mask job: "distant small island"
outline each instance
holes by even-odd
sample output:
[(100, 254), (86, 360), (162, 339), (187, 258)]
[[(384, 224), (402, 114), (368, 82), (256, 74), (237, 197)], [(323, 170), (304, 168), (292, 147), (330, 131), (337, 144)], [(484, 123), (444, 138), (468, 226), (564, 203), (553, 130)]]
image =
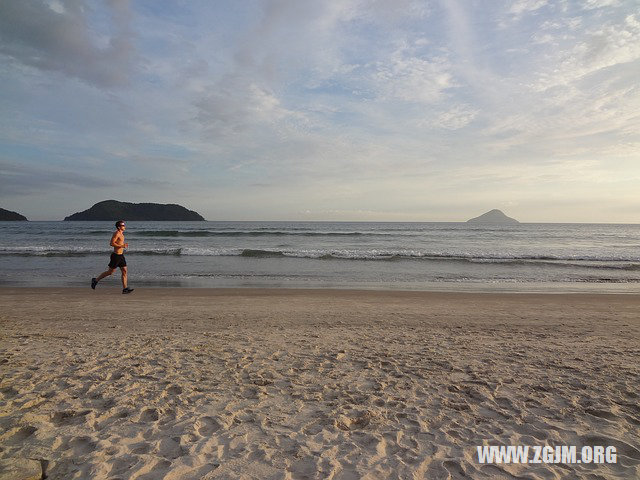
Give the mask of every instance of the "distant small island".
[(472, 219), (468, 220), (467, 223), (471, 223), (498, 224), (519, 224), (519, 221), (507, 216), (501, 211), (497, 209), (492, 210)]
[(0, 221), (28, 221), (28, 219), (24, 216), (16, 212), (0, 208)]
[(182, 206), (175, 204), (141, 203), (131, 203), (112, 200), (108, 200), (97, 203), (87, 210), (75, 213), (64, 218), (65, 221), (113, 221), (117, 220), (138, 221), (203, 221), (205, 220), (201, 215), (194, 211), (189, 210)]

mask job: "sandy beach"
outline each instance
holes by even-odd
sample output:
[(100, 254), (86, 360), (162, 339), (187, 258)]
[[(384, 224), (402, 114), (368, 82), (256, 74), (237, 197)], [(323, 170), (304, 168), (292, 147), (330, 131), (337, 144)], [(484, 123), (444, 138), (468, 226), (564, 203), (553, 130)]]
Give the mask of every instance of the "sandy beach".
[[(496, 294), (311, 290), (140, 289), (124, 297), (116, 287), (97, 288), (2, 288), (0, 322), (0, 478), (30, 478), (75, 479), (476, 479), (640, 478), (640, 295)], [(579, 459), (582, 446), (615, 446), (618, 459), (612, 464), (480, 464), (477, 445), (577, 446)]]

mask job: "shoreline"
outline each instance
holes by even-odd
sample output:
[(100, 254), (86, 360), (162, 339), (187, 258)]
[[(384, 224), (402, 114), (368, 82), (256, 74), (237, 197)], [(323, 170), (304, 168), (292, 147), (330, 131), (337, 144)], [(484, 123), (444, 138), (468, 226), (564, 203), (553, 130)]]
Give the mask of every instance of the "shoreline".
[[(631, 296), (640, 295), (640, 283), (593, 283), (589, 282), (559, 283), (512, 283), (490, 284), (480, 282), (476, 283), (422, 282), (418, 284), (403, 283), (391, 284), (364, 284), (360, 283), (340, 284), (287, 285), (283, 284), (268, 286), (258, 284), (246, 285), (214, 285), (175, 282), (157, 283), (159, 282), (129, 281), (129, 286), (137, 291), (212, 291), (234, 291), (250, 293), (258, 291), (283, 292), (289, 291), (314, 292), (352, 292), (371, 293), (375, 292), (429, 294), (436, 294), (503, 295), (616, 295)], [(90, 290), (87, 281), (63, 285), (54, 285), (52, 281), (45, 285), (22, 284), (18, 281), (14, 284), (8, 281), (0, 281), (0, 292), (4, 290), (72, 290), (79, 293)], [(121, 290), (119, 275), (117, 271), (110, 280), (103, 281), (93, 293), (105, 290)]]
[[(146, 289), (124, 296), (116, 286), (99, 288), (0, 288), (0, 368), (3, 374), (0, 386), (0, 471), (32, 458), (46, 462), (48, 479), (233, 479), (336, 478), (391, 479), (420, 478), (485, 479), (525, 477), (537, 480), (560, 477), (634, 478), (640, 476), (640, 414), (637, 387), (640, 376), (640, 295), (533, 294), (281, 289)], [(616, 464), (479, 464), (475, 451), (478, 445), (610, 445), (618, 449)]]
[(551, 299), (553, 304), (561, 304), (579, 302), (584, 306), (588, 304), (599, 304), (603, 301), (612, 300), (616, 303), (631, 304), (637, 303), (640, 309), (640, 292), (575, 292), (553, 291), (534, 292), (518, 291), (478, 291), (387, 289), (271, 287), (273, 288), (252, 287), (136, 287), (135, 292), (129, 295), (127, 299), (123, 298), (120, 285), (116, 286), (99, 286), (94, 291), (87, 287), (62, 287), (0, 286), (0, 299), (6, 296), (28, 298), (36, 302), (40, 295), (48, 296), (65, 297), (71, 304), (75, 298), (84, 301), (91, 298), (100, 299), (107, 297), (120, 299), (124, 303), (135, 303), (136, 299), (144, 301), (152, 300), (156, 301), (173, 297), (192, 299), (202, 306), (207, 299), (248, 297), (267, 298), (310, 298), (343, 300), (360, 298), (373, 300), (377, 303), (398, 300), (409, 301), (415, 304), (427, 301), (438, 300), (444, 302), (451, 300), (464, 301), (485, 300), (491, 302), (509, 301), (516, 302), (532, 302)]

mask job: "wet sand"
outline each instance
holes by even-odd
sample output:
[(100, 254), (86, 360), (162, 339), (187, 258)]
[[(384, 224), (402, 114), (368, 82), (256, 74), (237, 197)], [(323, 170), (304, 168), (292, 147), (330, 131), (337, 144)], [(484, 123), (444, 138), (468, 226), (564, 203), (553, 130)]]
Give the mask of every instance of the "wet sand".
[[(13, 478), (21, 472), (45, 470), (50, 479), (295, 479), (588, 478), (640, 478), (640, 295), (492, 294), (313, 290), (140, 289), (125, 297), (115, 286), (96, 289), (0, 288), (0, 478)], [(616, 464), (479, 464), (476, 445), (541, 445), (616, 446)]]

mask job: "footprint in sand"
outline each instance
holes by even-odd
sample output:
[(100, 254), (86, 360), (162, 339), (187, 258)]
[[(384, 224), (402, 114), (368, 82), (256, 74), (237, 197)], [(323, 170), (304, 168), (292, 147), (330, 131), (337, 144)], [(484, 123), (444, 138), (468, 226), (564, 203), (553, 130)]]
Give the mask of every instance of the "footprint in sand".
[(444, 468), (452, 475), (456, 478), (466, 477), (465, 471), (460, 462), (452, 460), (445, 460), (443, 463)]
[(113, 461), (108, 461), (107, 464), (111, 466), (109, 473), (109, 478), (119, 478), (120, 475), (129, 474), (134, 466), (139, 463), (140, 459), (136, 455), (125, 454), (113, 459)]
[(581, 437), (581, 444), (585, 446), (612, 446), (616, 447), (617, 454), (630, 458), (640, 463), (640, 450), (627, 443), (611, 437), (596, 435), (589, 435)]
[(253, 382), (255, 385), (260, 386), (267, 386), (272, 384), (273, 382), (267, 379), (262, 377), (259, 377), (255, 379), (254, 378)]
[(90, 453), (96, 450), (97, 442), (90, 437), (86, 436), (82, 436), (73, 438), (69, 442), (69, 446), (73, 448), (73, 455), (85, 455)]
[(150, 463), (141, 468), (136, 474), (136, 478), (140, 480), (154, 480), (162, 478), (166, 478), (165, 477), (171, 467), (171, 461), (165, 459), (161, 459), (154, 463)]
[(614, 421), (618, 420), (618, 416), (610, 411), (602, 409), (590, 408), (588, 408), (584, 410), (588, 414), (601, 418)]
[(51, 420), (54, 425), (58, 427), (78, 424), (87, 422), (85, 416), (92, 412), (89, 410), (77, 411), (73, 410), (68, 410), (62, 411), (55, 412), (52, 416)]
[(335, 421), (335, 426), (340, 429), (345, 431), (349, 431), (366, 427), (371, 421), (374, 418), (375, 414), (369, 411), (358, 413), (355, 412), (350, 416), (343, 415)]
[(139, 420), (140, 421), (145, 423), (154, 422), (158, 421), (159, 417), (159, 414), (156, 408), (147, 408), (141, 412)]
[(37, 428), (33, 426), (24, 426), (14, 430), (14, 432), (6, 441), (7, 444), (13, 445), (21, 443), (32, 435), (37, 431)]
[(199, 435), (203, 437), (208, 437), (222, 428), (221, 424), (215, 419), (211, 417), (206, 416), (196, 420), (195, 427)]
[(170, 395), (178, 395), (182, 393), (183, 391), (182, 387), (178, 385), (169, 385), (166, 390), (166, 393)]
[(511, 410), (515, 410), (514, 404), (513, 403), (509, 398), (505, 397), (496, 397), (495, 400), (496, 404), (505, 409)]
[(0, 389), (0, 393), (1, 393), (7, 398), (11, 398), (17, 395), (18, 393), (19, 392), (12, 387), (4, 387)]
[(185, 449), (181, 445), (179, 437), (174, 437), (168, 438), (164, 437), (156, 445), (155, 449), (155, 453), (163, 457), (168, 460), (173, 460), (180, 457), (185, 455), (186, 453)]
[(124, 377), (124, 372), (119, 370), (115, 370), (117, 371), (112, 372), (107, 375), (107, 380), (110, 381), (116, 381)]
[(151, 449), (151, 446), (146, 442), (141, 442), (131, 446), (130, 452), (133, 454), (138, 455), (143, 455), (149, 453)]
[(129, 417), (131, 413), (129, 410), (125, 409), (122, 409), (118, 411), (113, 415), (114, 418), (118, 418), (120, 419)]

